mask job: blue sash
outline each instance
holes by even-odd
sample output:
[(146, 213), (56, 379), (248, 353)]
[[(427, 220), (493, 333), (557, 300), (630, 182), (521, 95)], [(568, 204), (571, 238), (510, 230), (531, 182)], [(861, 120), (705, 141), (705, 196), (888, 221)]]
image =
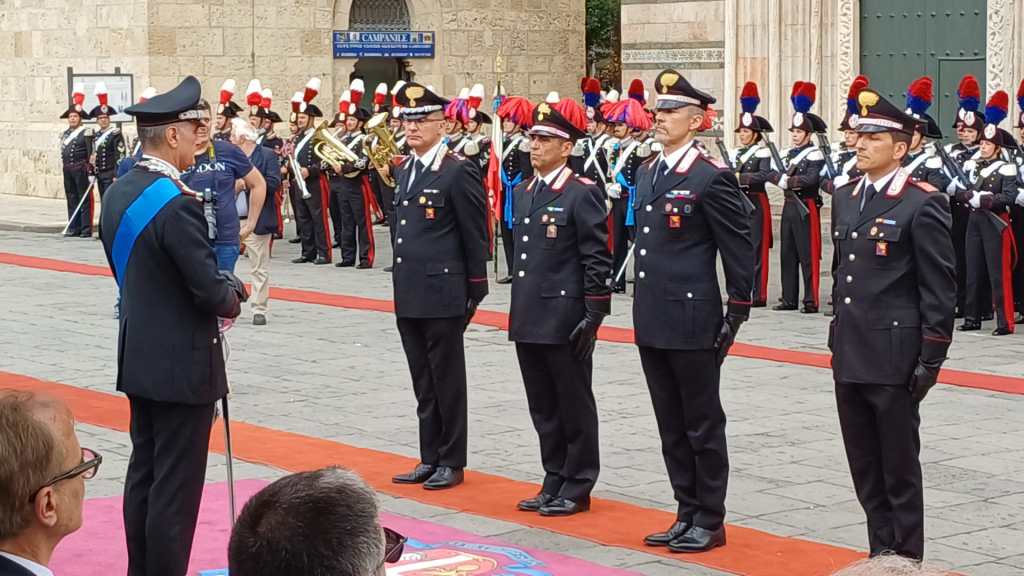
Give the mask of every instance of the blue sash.
[(628, 201), (627, 205), (630, 209), (627, 210), (625, 225), (628, 226), (635, 226), (635, 217), (632, 209), (631, 209), (635, 201), (636, 185), (630, 186), (627, 182), (621, 171), (616, 176), (616, 180), (622, 187), (628, 191)]
[(503, 209), (503, 213), (504, 221), (509, 229), (512, 229), (513, 213), (513, 190), (523, 180), (523, 176), (522, 172), (518, 173), (514, 179), (510, 179), (503, 168), (500, 168), (500, 175), (505, 191), (505, 199)]
[(137, 238), (166, 204), (176, 197), (181, 195), (181, 190), (168, 178), (164, 177), (155, 181), (136, 198), (122, 215), (112, 246), (111, 253), (116, 279), (119, 287), (123, 287), (123, 281), (128, 261)]

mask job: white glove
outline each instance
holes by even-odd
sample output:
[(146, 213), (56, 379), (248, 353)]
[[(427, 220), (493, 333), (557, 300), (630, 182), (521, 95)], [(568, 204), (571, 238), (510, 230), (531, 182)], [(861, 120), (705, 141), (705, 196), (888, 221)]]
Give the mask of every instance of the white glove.
[(620, 199), (622, 196), (622, 189), (620, 184), (616, 183), (611, 183), (606, 186), (606, 192), (609, 197), (615, 199)]
[(969, 201), (969, 205), (976, 209), (980, 209), (982, 196), (989, 195), (993, 194), (990, 192), (975, 192)]
[(783, 189), (787, 189), (788, 179), (788, 174), (783, 174), (778, 183), (778, 187)]
[(1018, 193), (1015, 202), (1018, 206), (1024, 207), (1024, 188), (1018, 188)]

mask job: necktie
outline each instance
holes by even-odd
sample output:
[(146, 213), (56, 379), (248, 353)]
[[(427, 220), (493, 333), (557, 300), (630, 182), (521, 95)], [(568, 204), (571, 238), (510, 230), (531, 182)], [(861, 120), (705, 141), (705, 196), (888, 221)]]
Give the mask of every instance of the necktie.
[(864, 207), (868, 204), (875, 194), (876, 190), (873, 184), (867, 184), (864, 189), (860, 206), (860, 211), (863, 212)]
[(417, 178), (423, 174), (427, 170), (426, 166), (421, 159), (416, 159), (413, 164), (413, 168), (412, 172), (410, 176), (407, 190), (411, 189), (413, 184)]
[(658, 182), (660, 178), (664, 174), (667, 164), (662, 156), (656, 164), (653, 182), (653, 186), (656, 187)]

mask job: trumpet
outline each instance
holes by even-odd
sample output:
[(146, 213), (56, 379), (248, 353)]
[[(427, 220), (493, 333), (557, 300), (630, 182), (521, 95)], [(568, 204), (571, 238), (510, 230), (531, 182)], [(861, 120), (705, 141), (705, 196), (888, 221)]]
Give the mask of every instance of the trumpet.
[[(360, 157), (338, 139), (336, 136), (326, 129), (326, 124), (321, 124), (315, 131), (312, 137), (313, 153), (329, 166), (336, 166), (348, 163), (357, 163)], [(351, 176), (358, 173), (358, 170), (344, 176)]]
[(365, 127), (368, 136), (362, 142), (364, 152), (369, 159), (380, 176), (382, 182), (389, 187), (395, 187), (395, 181), (390, 172), (391, 161), (395, 155), (399, 154), (399, 149), (392, 134), (387, 127), (388, 112), (380, 112), (367, 121)]

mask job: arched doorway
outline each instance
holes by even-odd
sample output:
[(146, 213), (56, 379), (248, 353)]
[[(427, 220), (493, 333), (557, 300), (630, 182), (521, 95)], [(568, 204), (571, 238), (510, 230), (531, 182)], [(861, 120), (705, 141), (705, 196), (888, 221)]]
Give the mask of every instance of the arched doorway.
[[(406, 0), (353, 0), (349, 12), (349, 30), (358, 31), (374, 30), (385, 31), (402, 31), (411, 29), (411, 18)], [(390, 89), (399, 79), (409, 81), (413, 75), (408, 61), (394, 58), (362, 58), (357, 60), (348, 79), (359, 77), (363, 79), (366, 89), (361, 106), (372, 108), (373, 93), (377, 85), (382, 82), (386, 83)]]

